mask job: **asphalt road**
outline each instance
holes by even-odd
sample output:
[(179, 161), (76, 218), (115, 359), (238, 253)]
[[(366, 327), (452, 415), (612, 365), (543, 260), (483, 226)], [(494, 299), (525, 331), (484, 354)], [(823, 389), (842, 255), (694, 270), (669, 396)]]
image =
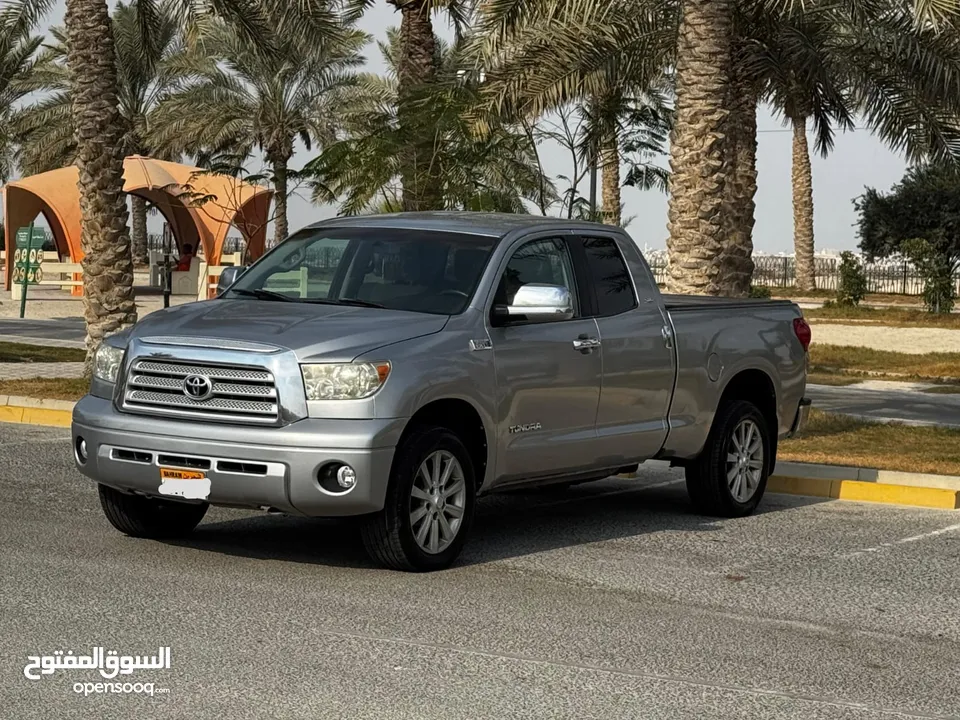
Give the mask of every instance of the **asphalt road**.
[(86, 333), (83, 317), (74, 318), (53, 320), (33, 320), (26, 318), (0, 319), (0, 338), (18, 337), (78, 341), (84, 341)]
[(927, 393), (900, 388), (897, 383), (869, 382), (862, 385), (845, 386), (808, 385), (807, 396), (811, 398), (815, 407), (822, 410), (856, 416), (870, 420), (899, 421), (917, 425), (935, 425), (960, 428), (960, 395)]
[[(418, 576), (375, 569), (366, 559), (350, 523), (271, 517), (226, 510), (213, 510), (190, 543), (170, 544), (129, 539), (113, 531), (99, 513), (94, 487), (72, 470), (66, 431), (0, 424), (0, 639), (0, 717), (22, 720), (56, 718), (292, 718), (496, 718), (843, 719), (960, 717), (960, 513), (769, 495), (754, 518), (716, 521), (690, 513), (676, 471), (653, 470), (638, 481), (610, 480), (561, 492), (506, 496), (482, 501), (475, 537), (457, 568)], [(29, 658), (63, 650), (85, 655), (97, 646), (126, 655), (156, 654), (159, 647), (171, 647), (170, 670), (139, 670), (125, 681), (154, 683), (154, 694), (76, 694), (74, 683), (104, 682), (94, 670), (62, 670), (32, 682), (23, 676)]]

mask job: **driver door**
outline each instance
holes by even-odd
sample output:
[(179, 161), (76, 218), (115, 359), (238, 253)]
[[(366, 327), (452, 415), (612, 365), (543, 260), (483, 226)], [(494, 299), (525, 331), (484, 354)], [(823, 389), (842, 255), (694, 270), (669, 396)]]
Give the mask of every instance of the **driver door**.
[(503, 268), (493, 305), (509, 307), (519, 288), (530, 283), (555, 285), (567, 288), (574, 299), (574, 317), (565, 320), (536, 321), (505, 319), (491, 313), (489, 335), (492, 341), (496, 369), (498, 437), (498, 483), (549, 476), (578, 469), (587, 470), (597, 466), (596, 420), (601, 386), (602, 363), (600, 347), (585, 347), (583, 340), (600, 340), (595, 320), (583, 318), (570, 247), (566, 238), (545, 237), (521, 242), (514, 250)]

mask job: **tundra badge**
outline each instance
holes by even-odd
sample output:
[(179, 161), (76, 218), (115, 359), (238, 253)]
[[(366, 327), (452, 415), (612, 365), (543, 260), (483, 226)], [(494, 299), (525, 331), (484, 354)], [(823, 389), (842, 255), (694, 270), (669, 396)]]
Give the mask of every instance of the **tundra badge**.
[(534, 423), (510, 426), (509, 429), (509, 433), (512, 434), (534, 431), (542, 429), (541, 423), (538, 422)]

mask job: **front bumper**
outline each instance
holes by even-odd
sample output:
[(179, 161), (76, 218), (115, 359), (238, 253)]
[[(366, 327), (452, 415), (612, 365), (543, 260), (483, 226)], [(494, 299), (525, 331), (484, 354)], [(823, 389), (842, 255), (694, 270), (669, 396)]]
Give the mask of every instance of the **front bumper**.
[(792, 427), (787, 437), (793, 437), (801, 433), (808, 421), (812, 402), (811, 398), (802, 398), (799, 405)]
[[(364, 420), (305, 419), (280, 428), (256, 428), (146, 417), (118, 412), (110, 400), (87, 395), (74, 408), (72, 430), (74, 449), (80, 436), (86, 441), (88, 460), (83, 464), (73, 451), (78, 471), (99, 483), (125, 491), (160, 497), (160, 466), (194, 470), (201, 469), (211, 481), (209, 502), (214, 505), (268, 509), (306, 516), (347, 516), (376, 512), (383, 507), (394, 451), (406, 421), (402, 419)], [(347, 464), (356, 470), (357, 484), (346, 494), (330, 494), (317, 481), (319, 470), (330, 463)]]

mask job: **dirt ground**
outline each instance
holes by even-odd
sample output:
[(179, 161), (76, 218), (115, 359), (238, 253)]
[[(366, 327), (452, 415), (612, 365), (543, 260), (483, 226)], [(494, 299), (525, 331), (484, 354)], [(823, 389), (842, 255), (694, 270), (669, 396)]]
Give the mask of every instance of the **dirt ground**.
[(935, 352), (960, 352), (960, 330), (955, 330), (936, 328), (912, 328), (818, 323), (812, 324), (813, 343), (862, 347), (874, 349), (913, 354), (923, 354)]

